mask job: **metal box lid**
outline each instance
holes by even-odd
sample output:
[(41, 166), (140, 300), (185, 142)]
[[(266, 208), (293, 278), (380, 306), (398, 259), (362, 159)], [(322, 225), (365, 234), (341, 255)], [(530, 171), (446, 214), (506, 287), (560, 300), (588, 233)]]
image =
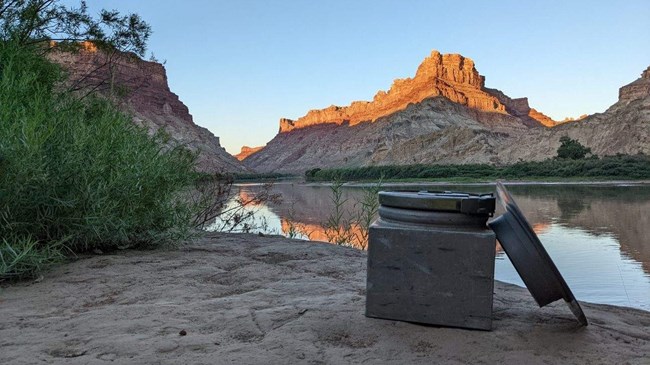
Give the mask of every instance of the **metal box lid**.
[(429, 211), (460, 213), (470, 215), (492, 216), (495, 210), (495, 198), (492, 193), (484, 194), (478, 194), (446, 191), (442, 192), (428, 191), (383, 191), (379, 193), (379, 203), (384, 206), (395, 208)]
[(497, 182), (497, 195), (506, 212), (489, 223), (488, 226), (493, 229), (498, 240), (525, 284), (540, 307), (544, 306), (559, 299), (564, 299), (573, 313), (581, 324), (586, 326), (588, 322), (578, 302), (527, 220), (503, 184)]

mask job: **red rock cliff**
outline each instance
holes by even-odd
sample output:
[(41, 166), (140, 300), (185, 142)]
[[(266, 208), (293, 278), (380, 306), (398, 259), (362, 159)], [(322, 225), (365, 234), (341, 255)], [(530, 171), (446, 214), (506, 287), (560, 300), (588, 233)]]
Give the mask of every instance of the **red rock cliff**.
[(650, 65), (646, 70), (642, 72), (641, 77), (633, 82), (620, 88), (619, 91), (619, 102), (628, 102), (633, 100), (642, 98), (646, 97), (650, 95)]
[(84, 43), (82, 49), (75, 53), (53, 50), (49, 56), (51, 60), (62, 65), (68, 71), (70, 84), (83, 93), (95, 91), (105, 94), (116, 95), (125, 108), (133, 113), (135, 123), (147, 127), (151, 133), (162, 128), (169, 134), (172, 140), (181, 143), (191, 150), (200, 152), (198, 159), (198, 169), (207, 172), (243, 172), (249, 170), (224, 150), (218, 138), (206, 129), (195, 124), (187, 106), (169, 89), (166, 71), (161, 63), (145, 61), (133, 54), (114, 52), (109, 53), (97, 50), (92, 43)]
[[(374, 121), (379, 118), (404, 109), (411, 103), (417, 103), (427, 98), (438, 96), (443, 96), (452, 101), (479, 110), (506, 114), (508, 107), (496, 96), (488, 92), (484, 87), (485, 78), (478, 73), (472, 60), (457, 54), (441, 54), (434, 50), (421, 64), (413, 78), (399, 79), (395, 80), (388, 92), (380, 91), (375, 95), (372, 101), (355, 101), (346, 107), (332, 106), (319, 110), (312, 110), (296, 121), (284, 118), (280, 119), (280, 133), (314, 125), (329, 123), (341, 124), (346, 123), (353, 125), (367, 121)], [(528, 115), (530, 110), (526, 99), (523, 114)], [(537, 119), (534, 115), (530, 118)], [(518, 100), (509, 99), (514, 102)]]
[(241, 161), (243, 160), (254, 153), (264, 148), (264, 146), (252, 147), (246, 146), (242, 146), (239, 154), (234, 155), (234, 157)]
[(524, 124), (531, 126), (537, 126), (541, 124), (547, 127), (553, 127), (559, 123), (544, 114), (529, 106), (528, 98), (525, 97), (512, 99), (499, 90), (495, 89), (484, 88), (483, 90), (494, 96), (505, 106), (507, 113), (521, 119)]

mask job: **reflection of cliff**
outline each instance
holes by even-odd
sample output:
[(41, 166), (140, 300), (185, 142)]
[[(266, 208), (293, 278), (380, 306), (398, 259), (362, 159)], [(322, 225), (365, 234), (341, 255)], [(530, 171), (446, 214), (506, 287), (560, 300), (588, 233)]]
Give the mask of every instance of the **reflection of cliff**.
[[(333, 237), (350, 236), (349, 242), (354, 248), (364, 248), (366, 244), (363, 240), (364, 235), (360, 227), (354, 225), (347, 227), (339, 227), (338, 231), (327, 230), (325, 226), (329, 216), (334, 209), (334, 204), (331, 199), (331, 189), (326, 186), (316, 186), (310, 187), (302, 185), (286, 184), (278, 184), (274, 186), (273, 192), (282, 194), (282, 202), (278, 204), (271, 204), (269, 208), (281, 218), (281, 229), (283, 234), (287, 235), (291, 231), (311, 240), (327, 242), (333, 241)], [(355, 208), (355, 201), (361, 198), (362, 189), (344, 189), (344, 210), (349, 213), (353, 212)], [(346, 214), (343, 218), (344, 222), (350, 218), (350, 214)]]
[[(637, 204), (631, 204), (620, 202), (601, 202), (593, 202), (591, 209), (584, 210), (581, 214), (577, 216), (572, 220), (577, 225), (587, 227), (594, 231), (598, 231), (604, 229), (611, 230), (618, 239), (621, 246), (622, 251), (632, 258), (644, 262), (644, 268), (646, 272), (650, 273), (650, 201), (640, 202)], [(603, 215), (604, 210), (609, 212)]]
[[(282, 233), (286, 236), (293, 236), (298, 235), (314, 241), (330, 242), (335, 232), (330, 232), (321, 224), (315, 224), (303, 223), (283, 217), (281, 220), (281, 227)], [(365, 249), (367, 242), (362, 242), (365, 236), (359, 226), (354, 225), (349, 227), (344, 234), (349, 235), (352, 239), (349, 244), (353, 247), (361, 249)], [(340, 232), (345, 229), (343, 227), (339, 227)]]
[[(294, 221), (319, 225), (326, 221), (329, 215), (334, 210), (334, 205), (330, 198), (331, 191), (329, 187), (325, 186), (308, 186), (293, 184), (278, 184), (274, 186), (273, 191), (282, 194), (282, 203), (270, 206), (272, 210), (281, 217), (292, 217)], [(347, 201), (344, 205), (345, 209), (350, 211), (354, 208), (353, 203), (355, 199), (360, 199), (362, 193), (361, 189), (345, 189), (344, 196)]]
[[(580, 229), (595, 235), (605, 234), (614, 236), (618, 241), (623, 254), (643, 264), (643, 269), (650, 274), (650, 204), (650, 187), (641, 186), (620, 188), (603, 186), (562, 186), (556, 185), (538, 186), (511, 186), (509, 189), (537, 234), (543, 234), (554, 224)], [(285, 220), (290, 219), (294, 226), (303, 229), (302, 233), (314, 240), (326, 241), (327, 237), (322, 226), (334, 208), (330, 195), (329, 186), (309, 186), (289, 184), (277, 184), (273, 190), (283, 194), (283, 202), (278, 205), (271, 205), (271, 210)], [(354, 209), (354, 200), (361, 198), (362, 190), (358, 188), (347, 188), (344, 195), (348, 200), (345, 206), (348, 210)], [(479, 192), (489, 191), (493, 188), (484, 186), (472, 187), (455, 186), (449, 187), (439, 186), (434, 190), (465, 190)], [(286, 220), (282, 228), (285, 233), (289, 230), (290, 224)], [(422, 190), (416, 186), (413, 190)]]
[(520, 207), (532, 225), (555, 222), (571, 228), (580, 228), (594, 235), (609, 234), (613, 235), (619, 243), (622, 253), (635, 260), (642, 263), (645, 272), (650, 273), (650, 187), (633, 187), (619, 188), (587, 186), (573, 187), (557, 186), (547, 187), (514, 187), (510, 189)]
[(248, 206), (253, 207), (259, 206), (263, 204), (263, 202), (259, 201), (259, 197), (258, 197), (250, 190), (244, 188), (237, 190), (237, 197), (238, 201), (240, 204)]
[(570, 198), (562, 197), (558, 197), (556, 202), (558, 207), (560, 211), (560, 220), (564, 221), (573, 218), (589, 207), (588, 206), (589, 202), (585, 200), (578, 196), (568, 197)]
[(532, 225), (533, 231), (538, 235), (545, 233), (551, 228), (551, 224), (547, 223), (536, 223)]

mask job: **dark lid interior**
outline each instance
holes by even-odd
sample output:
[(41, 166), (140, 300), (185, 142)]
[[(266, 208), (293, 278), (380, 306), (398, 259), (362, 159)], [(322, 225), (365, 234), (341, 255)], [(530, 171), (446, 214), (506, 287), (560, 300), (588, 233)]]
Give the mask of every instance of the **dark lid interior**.
[(487, 224), (493, 229), (502, 247), (532, 295), (540, 307), (544, 306), (559, 299), (564, 299), (580, 323), (586, 326), (588, 322), (580, 306), (570, 289), (523, 214), (503, 184), (497, 182), (497, 196), (507, 212)]

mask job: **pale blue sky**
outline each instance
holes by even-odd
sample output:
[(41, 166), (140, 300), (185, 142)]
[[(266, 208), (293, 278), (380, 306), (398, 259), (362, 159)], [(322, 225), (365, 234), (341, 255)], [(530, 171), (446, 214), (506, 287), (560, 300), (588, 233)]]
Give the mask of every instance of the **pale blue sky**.
[(229, 152), (238, 152), (242, 145), (256, 146), (265, 144), (277, 133), (279, 117), (298, 118), (310, 109), (349, 104), (352, 100), (370, 100), (379, 89), (387, 89), (395, 78), (411, 77), (422, 60), (435, 48), (443, 53), (459, 53), (474, 60), (478, 71), (486, 77), (486, 86), (499, 89), (512, 97), (528, 96), (531, 106), (556, 119), (603, 111), (617, 100), (618, 88), (636, 79), (650, 63), (650, 0), (600, 1), (378, 1), (309, 1), (279, 1), (141, 0), (137, 1), (89, 0), (90, 9), (106, 8), (139, 13), (154, 29), (148, 48), (159, 60), (165, 60), (170, 87), (190, 109), (196, 123), (211, 130)]

